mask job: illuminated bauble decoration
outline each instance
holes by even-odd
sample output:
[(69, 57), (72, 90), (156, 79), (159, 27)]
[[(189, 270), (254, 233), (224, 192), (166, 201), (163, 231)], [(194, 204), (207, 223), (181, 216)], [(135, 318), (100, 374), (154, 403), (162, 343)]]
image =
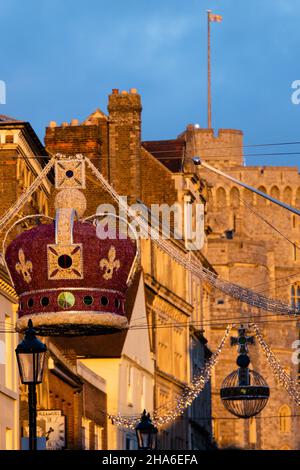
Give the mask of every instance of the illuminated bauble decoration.
[(17, 331), (24, 331), (27, 327), (28, 319), (32, 320), (37, 334), (51, 336), (70, 336), (104, 334), (119, 331), (128, 327), (128, 323), (125, 309), (126, 293), (136, 265), (137, 257), (137, 242), (129, 237), (125, 238), (117, 231), (107, 231), (105, 240), (101, 237), (93, 220), (89, 221), (78, 220), (78, 215), (85, 211), (85, 199), (78, 189), (85, 189), (84, 159), (63, 159), (57, 163), (56, 174), (56, 188), (61, 191), (56, 198), (56, 213), (54, 223), (41, 224), (22, 233), (15, 238), (6, 249), (5, 258), (15, 289), (19, 297), (19, 304), (17, 326)]
[(239, 354), (236, 362), (239, 368), (228, 375), (224, 380), (221, 387), (220, 392), (221, 399), (225, 407), (229, 412), (237, 417), (246, 419), (254, 416), (261, 412), (266, 405), (270, 394), (270, 390), (265, 380), (260, 374), (253, 370), (249, 369), (250, 359), (248, 353), (248, 344), (254, 344), (254, 336), (246, 336), (246, 329), (242, 324), (238, 331), (238, 337), (231, 337), (231, 345), (237, 345)]
[(253, 370), (249, 369), (249, 385), (239, 385), (239, 370), (236, 370), (227, 376), (222, 383), (220, 394), (222, 401), (226, 409), (232, 414), (240, 418), (249, 418), (256, 415), (261, 412), (266, 405), (270, 394), (269, 388), (264, 378), (258, 373)]

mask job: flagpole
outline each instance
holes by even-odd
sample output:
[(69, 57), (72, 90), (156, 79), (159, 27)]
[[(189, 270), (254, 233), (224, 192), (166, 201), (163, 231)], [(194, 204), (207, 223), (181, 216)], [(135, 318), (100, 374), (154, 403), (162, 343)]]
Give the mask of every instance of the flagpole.
[(207, 10), (207, 47), (208, 45), (207, 54), (207, 107), (207, 123), (208, 129), (212, 129), (212, 123), (211, 102), (211, 50), (210, 29), (210, 16), (211, 10)]

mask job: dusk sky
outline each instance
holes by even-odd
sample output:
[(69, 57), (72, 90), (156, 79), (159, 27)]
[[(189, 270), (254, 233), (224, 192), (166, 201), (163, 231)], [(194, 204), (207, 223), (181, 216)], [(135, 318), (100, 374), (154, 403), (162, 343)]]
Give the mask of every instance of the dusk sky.
[[(143, 109), (143, 140), (175, 138), (190, 123), (196, 123), (206, 128), (206, 98), (207, 8), (223, 16), (223, 23), (212, 23), (212, 76), (213, 128), (236, 128), (244, 131), (246, 145), (253, 144), (300, 141), (300, 105), (291, 104), (292, 82), (300, 78), (299, 58), (300, 40), (300, 0), (253, 0), (249, 1), (225, 0), (127, 0), (88, 0), (84, 2), (73, 0), (26, 0), (2, 0), (0, 7), (1, 50), (0, 79), (5, 81), (7, 89), (6, 104), (0, 104), (0, 113), (29, 121), (42, 140), (45, 126), (53, 119), (59, 123), (76, 118), (82, 121), (99, 106), (106, 113), (107, 97), (112, 88), (126, 89), (137, 88), (142, 97)], [(298, 164), (299, 155), (246, 157), (247, 164)], [(280, 147), (245, 148), (245, 153), (300, 152), (300, 144)]]

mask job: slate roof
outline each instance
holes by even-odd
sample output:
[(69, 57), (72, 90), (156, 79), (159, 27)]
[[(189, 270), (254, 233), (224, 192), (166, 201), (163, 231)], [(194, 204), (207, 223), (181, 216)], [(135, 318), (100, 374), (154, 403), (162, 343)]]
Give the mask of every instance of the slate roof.
[(185, 141), (182, 139), (174, 139), (172, 140), (147, 141), (142, 142), (143, 147), (165, 166), (171, 171), (175, 173), (182, 171), (182, 167), (184, 159), (185, 151)]

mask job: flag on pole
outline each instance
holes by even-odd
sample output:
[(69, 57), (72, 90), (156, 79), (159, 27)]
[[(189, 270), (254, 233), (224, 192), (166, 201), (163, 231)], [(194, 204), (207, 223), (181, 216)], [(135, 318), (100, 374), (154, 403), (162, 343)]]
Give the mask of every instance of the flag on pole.
[(209, 13), (209, 21), (212, 22), (221, 22), (222, 20), (222, 16), (220, 15)]

